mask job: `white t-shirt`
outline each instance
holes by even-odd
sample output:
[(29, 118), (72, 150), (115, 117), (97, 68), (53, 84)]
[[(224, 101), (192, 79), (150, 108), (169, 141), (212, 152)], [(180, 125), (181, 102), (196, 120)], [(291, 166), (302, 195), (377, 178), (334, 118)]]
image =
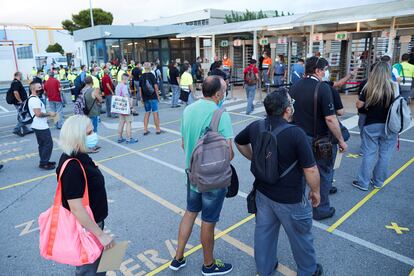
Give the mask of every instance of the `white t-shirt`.
[(50, 128), (49, 127), (47, 117), (39, 117), (35, 116), (34, 109), (40, 108), (42, 113), (46, 113), (46, 110), (45, 106), (41, 100), (36, 96), (32, 96), (28, 101), (28, 105), (29, 111), (31, 116), (34, 116), (31, 126), (32, 129), (42, 130)]

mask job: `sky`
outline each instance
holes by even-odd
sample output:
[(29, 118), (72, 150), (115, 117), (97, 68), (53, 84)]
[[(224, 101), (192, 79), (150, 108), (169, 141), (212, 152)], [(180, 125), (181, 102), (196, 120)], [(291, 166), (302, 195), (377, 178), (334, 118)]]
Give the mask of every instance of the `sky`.
[[(345, 0), (341, 1), (323, 0), (298, 0), (292, 1), (276, 0), (181, 0), (91, 0), (93, 8), (101, 8), (106, 11), (110, 11), (114, 16), (114, 25), (121, 25), (175, 15), (192, 11), (209, 8), (230, 10), (235, 9), (242, 11), (246, 9), (253, 10), (276, 10), (297, 13), (304, 13), (310, 11), (331, 9), (382, 2), (388, 2), (393, 0)], [(35, 0), (15, 0), (11, 1), (1, 0), (2, 11), (0, 19), (0, 24), (7, 23), (21, 23), (36, 26), (47, 26), (60, 27), (63, 20), (67, 19), (71, 19), (71, 14), (75, 14), (81, 10), (89, 8), (89, 0)]]

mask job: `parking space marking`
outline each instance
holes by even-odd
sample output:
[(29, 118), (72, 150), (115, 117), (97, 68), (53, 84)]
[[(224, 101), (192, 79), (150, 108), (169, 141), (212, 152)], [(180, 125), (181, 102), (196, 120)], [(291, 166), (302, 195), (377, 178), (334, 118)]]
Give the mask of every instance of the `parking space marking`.
[(410, 272), (409, 276), (414, 276), (414, 269)]
[(326, 230), (331, 233), (351, 216), (371, 198), (377, 193), (380, 191), (387, 185), (403, 171), (408, 167), (414, 162), (414, 157), (413, 157), (408, 161), (391, 175), (388, 179), (386, 179), (381, 189), (374, 189), (347, 212), (339, 219)]
[[(109, 168), (103, 165), (99, 165), (102, 170), (118, 180), (148, 197), (162, 205), (168, 209), (183, 217), (185, 210), (182, 209), (152, 192), (130, 180)], [(230, 232), (244, 224), (254, 218), (254, 214), (246, 218), (223, 231), (216, 229), (215, 234), (216, 232), (215, 239), (221, 238), (232, 245), (253, 257), (253, 248), (232, 237), (227, 235)], [(159, 267), (155, 272), (153, 271), (146, 275), (154, 275), (160, 272), (169, 266), (169, 262), (166, 262), (163, 266)], [(202, 248), (201, 244), (186, 252), (187, 256), (197, 251)], [(283, 271), (288, 271), (293, 274), (284, 274), (287, 275), (295, 275), (293, 271), (286, 267), (280, 264), (280, 269), (286, 269)], [(194, 223), (201, 227), (201, 221), (198, 217)], [(234, 243), (235, 240), (238, 243)]]
[(9, 112), (9, 110), (4, 107), (0, 105), (0, 109), (4, 111), (5, 112)]
[(16, 140), (14, 141), (1, 143), (0, 146), (1, 147), (12, 145), (22, 144), (23, 143), (29, 142), (32, 140), (26, 139), (22, 139), (20, 140)]
[(403, 231), (407, 231), (408, 233), (409, 229), (409, 228), (399, 226), (397, 223), (393, 222), (391, 222), (391, 225), (386, 225), (385, 228), (394, 230), (398, 235), (400, 235), (404, 233)]
[(358, 124), (359, 116), (357, 115), (355, 115), (351, 117), (340, 122), (345, 126), (348, 130), (349, 130), (357, 126)]
[[(414, 259), (405, 256), (385, 248), (377, 245), (365, 240), (352, 235), (337, 229), (336, 229), (331, 232), (330, 233), (339, 237), (340, 237), (357, 244), (369, 249), (386, 256), (411, 266), (414, 266)], [(328, 230), (329, 226), (326, 225), (317, 221), (313, 220), (313, 226), (322, 230), (325, 230), (329, 232)]]

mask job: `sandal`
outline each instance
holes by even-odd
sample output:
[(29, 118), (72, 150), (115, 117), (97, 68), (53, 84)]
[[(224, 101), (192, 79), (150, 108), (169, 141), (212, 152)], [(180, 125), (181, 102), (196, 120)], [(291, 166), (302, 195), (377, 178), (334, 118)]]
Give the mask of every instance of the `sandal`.
[(143, 133), (144, 136), (148, 135), (150, 132), (151, 131), (147, 131)]
[(159, 130), (161, 131), (156, 132), (156, 135), (159, 135), (166, 132), (163, 130)]

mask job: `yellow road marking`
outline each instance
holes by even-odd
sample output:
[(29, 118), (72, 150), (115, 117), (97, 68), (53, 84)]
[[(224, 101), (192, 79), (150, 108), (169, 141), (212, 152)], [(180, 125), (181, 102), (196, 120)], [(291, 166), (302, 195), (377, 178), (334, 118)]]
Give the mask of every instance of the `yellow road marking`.
[[(339, 219), (326, 230), (327, 231), (331, 233), (353, 214), (361, 207), (371, 198), (383, 188), (379, 189), (375, 189), (373, 190), (366, 196), (347, 212)], [(383, 186), (381, 187), (385, 187), (388, 184), (395, 178), (403, 171), (414, 162), (414, 157), (413, 157), (397, 170), (385, 181)]]
[(414, 276), (414, 269), (410, 272), (409, 276)]
[(23, 181), (17, 183), (2, 187), (0, 187), (0, 191), (3, 190), (18, 186), (28, 183), (47, 178), (51, 176), (55, 176), (56, 174), (57, 173), (53, 173), (49, 174), (38, 177)]
[[(105, 172), (137, 191), (143, 194), (149, 198), (157, 202), (168, 209), (177, 214), (183, 216), (185, 211), (177, 206), (166, 200), (154, 193), (137, 184), (131, 180), (123, 176), (109, 168), (101, 164), (98, 166)], [(232, 237), (227, 234), (254, 218), (254, 215), (247, 216), (248, 217), (229, 227), (225, 230), (221, 231), (218, 229), (215, 230), (215, 240), (220, 238), (253, 257), (253, 248)], [(279, 264), (278, 270), (286, 275), (296, 275), (296, 273), (285, 266), (281, 264)], [(145, 275), (154, 275), (164, 270), (169, 266), (169, 261), (163, 265)], [(186, 256), (190, 255), (202, 248), (201, 243), (191, 249), (185, 253), (185, 257)], [(201, 221), (198, 217), (194, 223), (201, 227)]]
[(351, 158), (355, 158), (356, 159), (360, 157), (360, 155), (359, 154), (355, 154), (349, 153), (349, 155), (348, 153), (346, 157)]
[(409, 228), (403, 227), (398, 226), (398, 224), (394, 222), (391, 222), (391, 225), (386, 225), (385, 228), (394, 230), (396, 233), (400, 235), (403, 234), (403, 231), (409, 231)]

